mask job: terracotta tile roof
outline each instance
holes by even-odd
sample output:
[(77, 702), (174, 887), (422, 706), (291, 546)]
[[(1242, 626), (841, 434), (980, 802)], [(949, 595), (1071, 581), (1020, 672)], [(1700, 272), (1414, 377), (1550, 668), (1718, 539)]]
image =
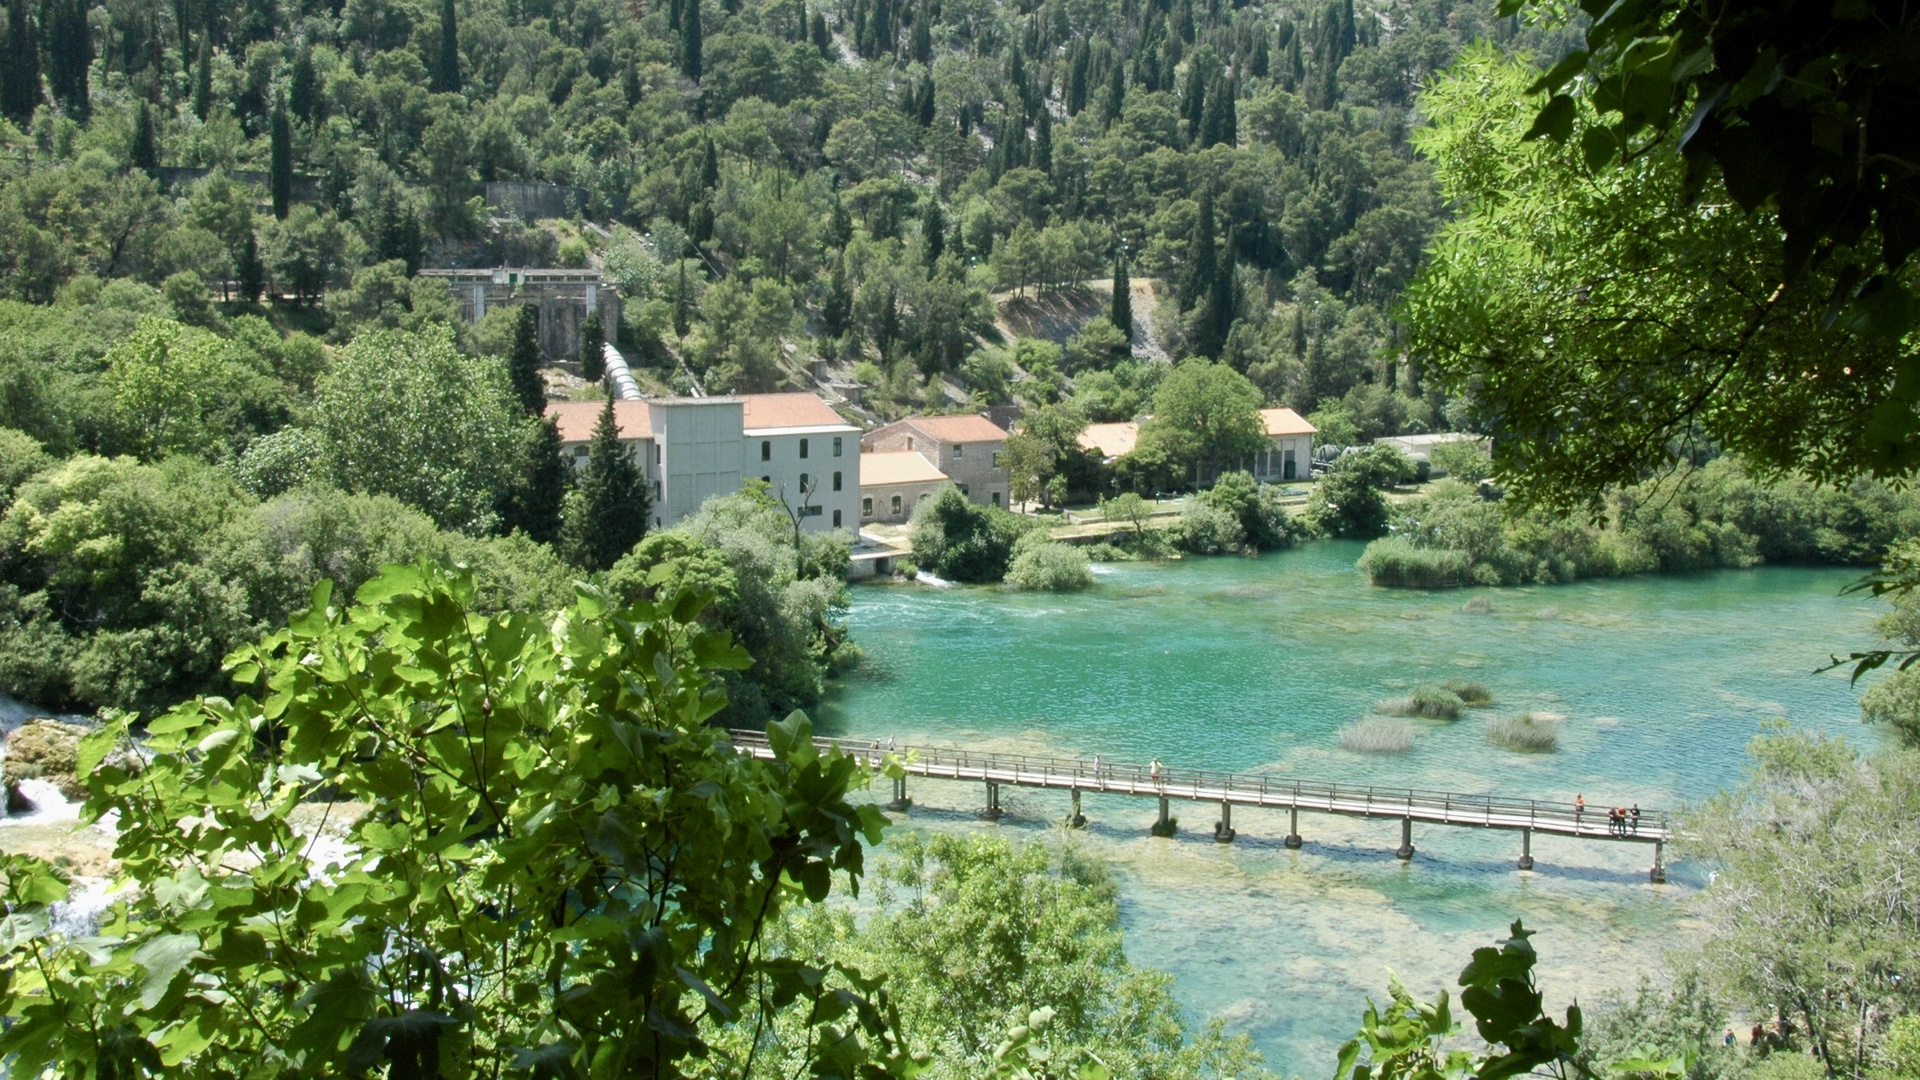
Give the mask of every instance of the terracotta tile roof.
[(909, 417), (903, 421), (942, 443), (967, 443), (1004, 441), (1009, 434), (982, 415), (969, 414), (965, 415), (926, 416)]
[(1266, 433), (1269, 437), (1308, 435), (1317, 433), (1317, 429), (1291, 408), (1280, 407), (1259, 410), (1264, 422)]
[(834, 425), (845, 426), (846, 422), (834, 409), (815, 394), (807, 392), (736, 395), (744, 404), (743, 430), (750, 430)]
[[(552, 401), (547, 406), (547, 415), (555, 417), (563, 442), (584, 442), (590, 440), (603, 408), (602, 401)], [(616, 422), (621, 439), (652, 438), (647, 402), (642, 401), (618, 400), (614, 403)]]
[(892, 451), (888, 452), (862, 452), (860, 459), (860, 486), (867, 487), (912, 483), (931, 483), (947, 480), (947, 476), (917, 451)]
[(1078, 443), (1084, 448), (1097, 451), (1105, 458), (1117, 458), (1131, 452), (1137, 444), (1139, 433), (1139, 424), (1134, 422), (1092, 423), (1078, 435)]

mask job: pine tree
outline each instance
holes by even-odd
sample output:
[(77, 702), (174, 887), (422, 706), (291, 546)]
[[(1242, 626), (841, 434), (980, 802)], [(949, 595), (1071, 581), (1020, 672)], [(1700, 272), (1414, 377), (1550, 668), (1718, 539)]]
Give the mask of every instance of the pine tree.
[(555, 417), (543, 417), (527, 426), (519, 450), (519, 467), (500, 512), (502, 527), (509, 532), (518, 531), (538, 542), (555, 545), (561, 537), (566, 503), (572, 481), (571, 470), (563, 454), (563, 443)]
[(40, 51), (33, 24), (29, 21), (26, 0), (12, 0), (8, 5), (8, 29), (4, 68), (4, 74), (0, 76), (0, 110), (22, 128), (27, 126), (41, 101)]
[(150, 106), (143, 100), (135, 117), (135, 128), (129, 151), (129, 163), (132, 168), (139, 169), (151, 175), (158, 167), (157, 143), (153, 117)]
[(579, 360), (582, 378), (595, 383), (602, 381), (606, 373), (606, 360), (605, 355), (606, 335), (599, 312), (595, 311), (588, 314), (582, 325), (582, 342)]
[(211, 31), (204, 31), (201, 38), (195, 69), (195, 79), (192, 103), (193, 112), (200, 120), (205, 121), (211, 113), (213, 91), (211, 67)]
[[(945, 251), (945, 220), (937, 197), (929, 194), (921, 220), (921, 232), (925, 265), (931, 270)], [(840, 269), (840, 264), (836, 261), (836, 269)]]
[(1125, 337), (1130, 346), (1134, 337), (1130, 282), (1126, 259), (1123, 252), (1116, 254), (1114, 266), (1109, 320)]
[(566, 500), (562, 546), (567, 557), (575, 564), (594, 573), (608, 569), (645, 536), (651, 511), (650, 491), (630, 449), (620, 439), (611, 386), (590, 442), (587, 459), (573, 492)]
[(436, 93), (458, 93), (461, 89), (460, 59), (456, 7), (455, 0), (441, 0), (438, 43), (435, 65), (430, 80), (430, 91)]
[(50, 0), (43, 8), (44, 31), (46, 36), (48, 90), (71, 118), (83, 124), (90, 118), (89, 72), (94, 53), (83, 0)]
[(680, 70), (683, 76), (696, 83), (700, 82), (702, 75), (703, 26), (699, 0), (685, 0), (685, 8), (683, 12), (680, 47)]
[(284, 221), (289, 213), (293, 178), (291, 127), (285, 104), (277, 101), (271, 116), (269, 185), (274, 218)]
[(258, 250), (256, 236), (250, 223), (244, 235), (242, 249), (237, 264), (238, 289), (242, 298), (250, 302), (258, 301), (265, 291), (266, 279), (266, 269)]
[(537, 416), (544, 413), (547, 405), (546, 386), (539, 372), (543, 362), (538, 332), (537, 310), (530, 304), (521, 306), (517, 314), (507, 360), (509, 379), (514, 390), (527, 412)]

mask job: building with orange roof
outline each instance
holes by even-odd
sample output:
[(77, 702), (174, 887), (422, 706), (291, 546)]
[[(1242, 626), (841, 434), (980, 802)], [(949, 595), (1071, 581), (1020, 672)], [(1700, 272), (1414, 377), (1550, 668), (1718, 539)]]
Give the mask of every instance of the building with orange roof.
[(862, 523), (899, 523), (908, 520), (919, 503), (953, 481), (917, 450), (892, 451), (863, 451), (860, 458), (860, 476), (861, 518)]
[(920, 453), (935, 470), (959, 487), (973, 503), (1008, 507), (1009, 475), (1004, 463), (1005, 443), (1009, 433), (980, 414), (909, 417), (873, 430), (861, 440), (864, 453)]
[[(1258, 410), (1270, 445), (1249, 461), (1241, 462), (1229, 467), (1248, 470), (1258, 482), (1274, 483), (1308, 479), (1311, 474), (1312, 444), (1317, 429), (1291, 408), (1279, 407)], [(1099, 454), (1108, 465), (1133, 451), (1138, 444), (1140, 423), (1129, 421), (1089, 424), (1078, 436), (1078, 445)], [(1199, 477), (1203, 484), (1212, 483), (1211, 475)]]

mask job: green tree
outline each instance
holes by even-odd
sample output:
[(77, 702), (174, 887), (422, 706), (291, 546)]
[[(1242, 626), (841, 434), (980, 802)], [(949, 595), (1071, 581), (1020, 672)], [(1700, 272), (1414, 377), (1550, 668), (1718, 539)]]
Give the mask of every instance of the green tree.
[(149, 316), (106, 354), (102, 382), (110, 400), (109, 414), (104, 417), (113, 449), (153, 460), (177, 453), (217, 460), (239, 453), (251, 435), (276, 428), (288, 420), (292, 406), (282, 386), (257, 368), (263, 358), (208, 331)]
[(271, 119), (269, 184), (273, 215), (278, 220), (286, 219), (290, 206), (293, 176), (291, 126), (284, 102), (276, 101)]
[(594, 383), (602, 382), (606, 373), (606, 359), (605, 355), (606, 335), (598, 310), (589, 313), (583, 323), (580, 361), (582, 378)]
[(1153, 415), (1141, 426), (1140, 443), (1152, 454), (1158, 454), (1189, 474), (1196, 484), (1203, 474), (1250, 460), (1269, 445), (1259, 411), (1261, 394), (1246, 378), (1227, 365), (1196, 357), (1180, 363), (1162, 380), (1153, 397)]
[(89, 74), (94, 55), (91, 33), (87, 20), (88, 7), (83, 0), (53, 0), (42, 7), (43, 30), (46, 37), (46, 77), (48, 91), (71, 118), (84, 125), (91, 117)]
[(506, 362), (507, 370), (514, 392), (527, 412), (535, 417), (544, 413), (547, 401), (545, 380), (540, 375), (543, 359), (538, 333), (538, 311), (532, 304), (523, 304), (518, 308)]
[(500, 511), (500, 526), (503, 531), (519, 531), (536, 541), (551, 545), (560, 541), (566, 499), (571, 487), (571, 467), (562, 454), (563, 446), (556, 420), (551, 416), (531, 420), (524, 426), (516, 466), (516, 475), (508, 488), (506, 500)]
[(1115, 255), (1108, 321), (1123, 334), (1130, 348), (1134, 340), (1134, 331), (1130, 281), (1125, 253)]
[(440, 7), (437, 44), (430, 88), (433, 93), (459, 93), (462, 86), (456, 4), (454, 0), (442, 0)]
[(41, 100), (40, 66), (40, 50), (34, 25), (29, 20), (28, 4), (22, 2), (8, 3), (8, 25), (5, 72), (0, 78), (0, 111), (23, 129), (28, 125)]
[(1609, 139), (1588, 105), (1569, 106), (1578, 137), (1563, 144), (1526, 141), (1533, 113), (1525, 92), (1536, 71), (1484, 48), (1469, 51), (1425, 99), (1437, 123), (1417, 138), (1460, 215), (1436, 239), (1431, 260), (1404, 297), (1410, 344), (1440, 384), (1458, 393), (1471, 385), (1476, 407), (1501, 423), (1494, 463), (1518, 497), (1563, 506), (1597, 499), (1609, 485), (1633, 482), (1670, 461), (1670, 447), (1707, 441), (1740, 454), (1758, 469), (1842, 480), (1864, 472), (1899, 474), (1920, 464), (1920, 423), (1904, 372), (1914, 353), (1894, 340), (1826, 324), (1832, 267), (1789, 276), (1781, 259), (1777, 224), (1736, 210), (1720, 179), (1699, 176), (1700, 197), (1725, 212), (1696, 209), (1683, 164), (1669, 153), (1649, 153), (1593, 174), (1579, 146), (1590, 135)]
[[(726, 637), (691, 626), (699, 600), (617, 609), (591, 590), (563, 613), (479, 614), (471, 576), (392, 566), (348, 608), (317, 587), (312, 608), (237, 658), (238, 697), (191, 700), (152, 725), (137, 752), (126, 718), (86, 739), (79, 756), (91, 786), (88, 815), (116, 814), (118, 872), (125, 887), (112, 945), (77, 942), (56, 930), (9, 945), (10, 979), (0, 1001), (19, 1037), (14, 1066), (36, 1072), (52, 1064), (117, 1075), (167, 1058), (194, 1075), (350, 1063), (405, 1072), (447, 1054), (478, 1064), (667, 1075), (736, 1022), (756, 1030), (796, 1012), (821, 1033), (805, 1064), (824, 1073), (906, 1075), (911, 1070), (875, 984), (859, 975), (774, 958), (764, 936), (782, 907), (828, 897), (836, 871), (857, 878), (884, 819), (846, 801), (861, 772), (850, 756), (815, 751), (804, 715), (769, 726), (775, 761), (744, 756), (708, 720), (725, 702), (705, 672), (749, 662)], [(66, 877), (38, 858), (7, 856), (5, 901), (15, 917), (45, 927), (49, 904), (67, 895)], [(329, 855), (292, 824), (302, 797), (318, 793), (368, 809), (346, 819), (347, 852)], [(288, 928), (287, 947), (260, 934), (260, 925)], [(391, 963), (396, 941), (413, 950), (417, 963)], [(239, 844), (251, 854), (239, 870), (223, 853)], [(822, 1004), (829, 975), (842, 992)]]
[(947, 486), (931, 499), (921, 501), (913, 513), (910, 533), (917, 564), (948, 580), (972, 584), (997, 582), (1005, 577), (1017, 539), (1030, 527), (1029, 522), (1003, 510), (974, 504), (954, 486)]
[(595, 571), (608, 570), (646, 535), (651, 511), (651, 491), (630, 447), (621, 440), (612, 393), (608, 394), (592, 435), (588, 456), (564, 508), (562, 547), (574, 564)]
[(151, 108), (143, 101), (135, 115), (135, 126), (128, 154), (129, 166), (151, 174), (158, 166), (159, 155)]
[(1392, 446), (1374, 446), (1362, 451), (1345, 454), (1335, 461), (1311, 492), (1306, 512), (1306, 521), (1319, 535), (1355, 539), (1371, 539), (1386, 533), (1390, 510), (1381, 492), (1411, 476), (1410, 463), (1402, 452)]
[(501, 494), (509, 487), (518, 457), (514, 452), (525, 413), (509, 384), (504, 365), (494, 360), (476, 360), (457, 351), (449, 327), (431, 326), (416, 332), (381, 330), (365, 333), (341, 350), (316, 390), (312, 427), (321, 444), (321, 475), (346, 491), (391, 495), (425, 513), (442, 527), (480, 535), (495, 527)]
[(681, 18), (681, 35), (679, 45), (679, 68), (682, 75), (696, 83), (700, 82), (703, 71), (703, 36), (701, 0), (685, 0)]

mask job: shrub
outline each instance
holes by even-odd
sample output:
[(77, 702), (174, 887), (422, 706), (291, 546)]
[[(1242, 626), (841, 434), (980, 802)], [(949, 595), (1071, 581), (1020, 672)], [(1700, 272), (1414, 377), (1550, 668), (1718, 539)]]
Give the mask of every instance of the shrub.
[(1431, 588), (1453, 587), (1468, 583), (1471, 560), (1467, 551), (1448, 548), (1422, 548), (1406, 537), (1394, 536), (1373, 540), (1356, 563), (1367, 575), (1373, 586)]
[(1434, 473), (1445, 475), (1469, 484), (1476, 484), (1492, 474), (1492, 461), (1484, 445), (1479, 439), (1463, 439), (1436, 444), (1430, 449), (1429, 456)]
[(1389, 716), (1417, 716), (1430, 719), (1456, 720), (1464, 711), (1465, 705), (1462, 698), (1445, 688), (1437, 686), (1418, 686), (1408, 696), (1386, 700), (1377, 704), (1374, 711)]
[[(1241, 538), (1234, 546), (1257, 551), (1276, 550), (1293, 546), (1301, 530), (1284, 504), (1278, 488), (1258, 485), (1250, 473), (1235, 471), (1220, 475), (1214, 487), (1196, 496), (1193, 504), (1232, 514), (1239, 523)], [(1199, 555), (1213, 553), (1196, 551)]]
[(1079, 548), (1063, 543), (1044, 539), (1044, 533), (1034, 532), (1027, 535), (1016, 545), (1014, 557), (1006, 576), (1006, 583), (1017, 589), (1031, 591), (1073, 591), (1091, 587), (1094, 583), (1087, 554)]
[(1554, 751), (1557, 747), (1557, 735), (1546, 723), (1538, 719), (1531, 713), (1524, 713), (1517, 716), (1496, 720), (1489, 728), (1488, 735), (1489, 741), (1508, 750), (1525, 753), (1544, 753)]
[(1440, 684), (1444, 689), (1453, 694), (1464, 704), (1470, 707), (1484, 706), (1493, 703), (1490, 689), (1484, 684), (1476, 681), (1461, 679), (1451, 679)]
[(922, 568), (951, 581), (976, 584), (1000, 582), (1006, 575), (1016, 542), (1032, 523), (1001, 509), (975, 505), (955, 487), (948, 486), (933, 498), (921, 502), (913, 514), (910, 536), (915, 555)]
[(1171, 529), (1174, 546), (1180, 551), (1197, 555), (1214, 555), (1240, 552), (1246, 541), (1246, 536), (1238, 517), (1230, 511), (1196, 499), (1187, 507), (1179, 523)]
[(1405, 721), (1374, 717), (1370, 717), (1339, 729), (1339, 744), (1345, 750), (1361, 753), (1401, 753), (1410, 750), (1416, 733), (1413, 726)]
[(1344, 538), (1371, 539), (1387, 532), (1389, 508), (1380, 490), (1414, 478), (1414, 467), (1405, 454), (1390, 446), (1375, 446), (1363, 451), (1344, 455), (1335, 461), (1309, 497), (1306, 521), (1321, 535)]

